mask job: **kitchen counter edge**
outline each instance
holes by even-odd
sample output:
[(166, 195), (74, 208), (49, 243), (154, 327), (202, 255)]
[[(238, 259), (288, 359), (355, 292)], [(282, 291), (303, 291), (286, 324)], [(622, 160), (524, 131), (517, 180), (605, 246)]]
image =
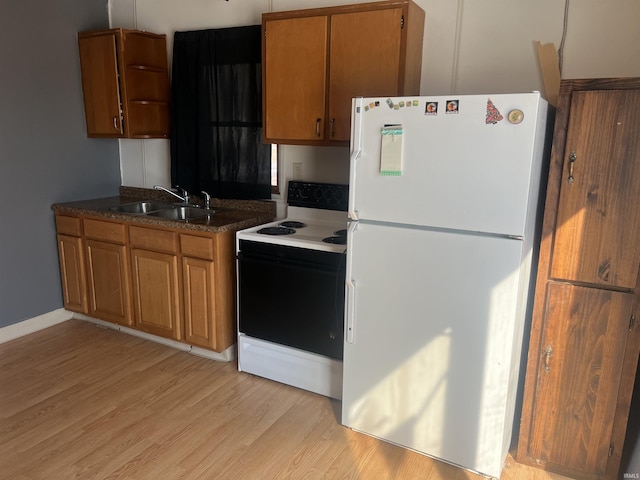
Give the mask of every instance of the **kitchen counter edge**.
[(108, 211), (110, 207), (141, 201), (149, 200), (148, 196), (135, 197), (123, 196), (116, 196), (53, 204), (51, 208), (55, 214), (63, 215), (88, 216), (123, 221), (128, 223), (168, 228), (214, 233), (220, 233), (239, 230), (271, 221), (275, 218), (276, 214), (275, 202), (268, 200), (222, 200), (212, 203), (211, 209), (218, 211), (208, 220), (200, 222), (196, 219), (189, 222), (178, 221), (140, 214), (131, 214)]

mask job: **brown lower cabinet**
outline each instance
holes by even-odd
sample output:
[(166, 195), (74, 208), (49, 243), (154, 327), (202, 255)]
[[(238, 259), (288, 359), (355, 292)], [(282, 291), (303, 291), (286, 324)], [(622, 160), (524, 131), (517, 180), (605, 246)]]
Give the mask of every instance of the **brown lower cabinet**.
[(180, 312), (178, 267), (176, 255), (137, 249), (132, 249), (131, 253), (136, 321), (136, 328), (157, 335), (178, 340), (182, 339), (181, 317)]
[(180, 239), (182, 254), (182, 267), (185, 341), (190, 344), (218, 351), (225, 345), (235, 344), (235, 322), (231, 324), (223, 319), (235, 319), (235, 264), (229, 265), (229, 259), (234, 259), (234, 240), (235, 236), (233, 232), (225, 232), (210, 238), (181, 234)]
[(88, 305), (84, 253), (83, 238), (60, 234), (57, 237), (59, 254), (64, 305), (66, 309), (86, 314), (88, 313)]
[(147, 227), (93, 217), (77, 217), (57, 214), (56, 220), (63, 292), (65, 308), (97, 318), (218, 352), (224, 351), (235, 343), (235, 283), (234, 232), (209, 233), (205, 232), (185, 232), (175, 228)]
[(640, 329), (637, 325), (640, 305), (640, 201), (640, 114), (640, 79), (562, 80), (558, 104), (545, 207), (524, 392), (523, 408), (516, 460), (578, 479), (618, 479), (640, 349)]
[(157, 335), (178, 340), (183, 338), (182, 320), (180, 310), (180, 284), (178, 264), (178, 256), (179, 248), (177, 232), (134, 226), (130, 226), (129, 231), (131, 250), (131, 257), (136, 328)]
[(126, 225), (119, 223), (102, 221), (85, 218), (82, 222), (83, 226), (87, 267), (87, 280), (89, 299), (89, 315), (126, 326), (133, 325), (131, 294), (130, 267), (128, 256)]

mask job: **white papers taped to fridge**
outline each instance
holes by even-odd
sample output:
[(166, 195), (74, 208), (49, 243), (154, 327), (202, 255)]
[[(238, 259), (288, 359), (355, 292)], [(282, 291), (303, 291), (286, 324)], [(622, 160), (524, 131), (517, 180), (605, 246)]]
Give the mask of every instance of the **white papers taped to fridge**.
[(403, 129), (402, 125), (385, 125), (381, 131), (381, 151), (380, 174), (384, 176), (400, 176), (402, 173), (402, 155), (403, 133)]

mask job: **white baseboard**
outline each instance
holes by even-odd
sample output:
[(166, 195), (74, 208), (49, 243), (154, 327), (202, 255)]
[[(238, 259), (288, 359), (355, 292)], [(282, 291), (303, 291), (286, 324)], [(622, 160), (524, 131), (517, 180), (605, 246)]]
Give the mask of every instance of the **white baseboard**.
[(78, 313), (74, 313), (72, 318), (83, 320), (114, 330), (168, 346), (173, 348), (206, 358), (218, 361), (228, 362), (234, 360), (237, 355), (236, 344), (219, 353), (173, 340), (161, 337), (123, 326), (101, 320)]
[(73, 313), (62, 308), (10, 325), (0, 328), (0, 343), (4, 343), (29, 334), (71, 319), (73, 318)]
[(97, 319), (81, 314), (72, 312), (62, 308), (15, 324), (0, 328), (0, 344), (29, 334), (69, 320), (73, 318), (90, 322), (111, 329), (142, 338), (199, 356), (218, 361), (228, 362), (234, 360), (237, 356), (237, 350), (236, 345), (233, 345), (222, 352), (216, 352), (176, 341)]

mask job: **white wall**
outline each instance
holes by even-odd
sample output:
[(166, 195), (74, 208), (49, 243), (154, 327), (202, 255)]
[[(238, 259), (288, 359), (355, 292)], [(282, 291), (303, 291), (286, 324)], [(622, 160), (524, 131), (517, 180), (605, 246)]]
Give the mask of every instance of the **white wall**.
[[(508, 93), (544, 90), (533, 42), (553, 43), (559, 48), (562, 38), (565, 2), (557, 0), (416, 0), (426, 13), (421, 88), (421, 94), (443, 95), (447, 94)], [(563, 78), (578, 78), (640, 76), (640, 2), (636, 0), (574, 0), (569, 6), (564, 58)], [(260, 24), (262, 12), (363, 3), (367, 0), (180, 0), (109, 0), (112, 26), (140, 29), (167, 34), (169, 55), (171, 56), (173, 32), (178, 31)], [(165, 140), (121, 140), (120, 144), (122, 185), (149, 187), (155, 184), (170, 185), (169, 141)], [(348, 149), (335, 147), (304, 147), (282, 146), (281, 185), (293, 176), (293, 163), (302, 163), (302, 180), (346, 183), (348, 178)]]

